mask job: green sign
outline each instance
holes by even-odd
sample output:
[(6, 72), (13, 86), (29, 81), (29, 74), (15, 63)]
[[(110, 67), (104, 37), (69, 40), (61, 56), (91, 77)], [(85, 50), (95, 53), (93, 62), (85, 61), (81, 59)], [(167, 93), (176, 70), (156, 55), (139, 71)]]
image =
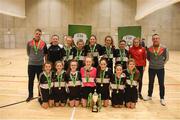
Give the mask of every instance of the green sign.
[(92, 26), (88, 25), (68, 25), (68, 35), (73, 37), (73, 38), (75, 42), (76, 45), (76, 41), (79, 39), (83, 39), (86, 44), (86, 41), (90, 38), (91, 34)]
[(141, 26), (126, 26), (124, 27), (118, 27), (118, 39), (121, 40), (123, 39), (124, 40), (128, 43), (126, 44), (130, 46), (132, 45), (132, 40), (136, 37), (142, 38), (141, 37)]

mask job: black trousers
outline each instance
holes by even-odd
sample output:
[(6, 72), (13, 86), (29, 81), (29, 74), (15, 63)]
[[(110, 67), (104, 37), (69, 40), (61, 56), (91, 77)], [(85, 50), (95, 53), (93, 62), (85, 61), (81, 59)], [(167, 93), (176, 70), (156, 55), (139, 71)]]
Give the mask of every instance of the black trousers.
[(142, 88), (142, 83), (143, 85), (142, 78), (143, 80), (144, 67), (142, 66), (136, 66), (136, 67), (140, 73), (140, 75), (138, 81), (139, 84), (138, 89), (138, 93), (141, 94)]
[(164, 79), (165, 73), (164, 68), (162, 69), (152, 69), (150, 67), (148, 73), (149, 71), (149, 81), (148, 92), (148, 96), (150, 96), (151, 97), (153, 92), (154, 82), (155, 76), (157, 75), (159, 85), (160, 97), (162, 99), (164, 99), (165, 90), (164, 83)]
[(39, 80), (39, 76), (42, 71), (42, 65), (36, 65), (38, 66), (34, 65), (28, 65), (28, 87), (29, 97), (33, 97), (33, 91), (34, 83), (35, 75), (37, 75), (37, 79)]

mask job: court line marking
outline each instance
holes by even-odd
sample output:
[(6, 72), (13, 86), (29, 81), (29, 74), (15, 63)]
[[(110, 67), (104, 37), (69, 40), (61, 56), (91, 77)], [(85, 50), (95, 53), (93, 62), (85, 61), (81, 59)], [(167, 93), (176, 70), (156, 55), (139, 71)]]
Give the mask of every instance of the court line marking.
[[(3, 108), (8, 107), (22, 103), (26, 102), (26, 100), (22, 100), (22, 101), (17, 102), (5, 105), (0, 106), (0, 108)], [(40, 97), (34, 97), (31, 101), (36, 99)]]
[(29, 76), (17, 75), (0, 75), (0, 77), (27, 77)]
[(73, 107), (73, 110), (71, 114), (70, 120), (74, 120), (75, 111), (76, 107)]

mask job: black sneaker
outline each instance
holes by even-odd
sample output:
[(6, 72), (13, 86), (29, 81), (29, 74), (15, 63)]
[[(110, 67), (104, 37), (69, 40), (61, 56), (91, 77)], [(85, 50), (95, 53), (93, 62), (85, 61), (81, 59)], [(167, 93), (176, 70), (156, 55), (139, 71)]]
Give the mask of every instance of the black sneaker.
[(143, 100), (143, 97), (140, 93), (139, 95), (139, 99)]
[(30, 102), (33, 98), (34, 97), (30, 96), (26, 99), (26, 102)]

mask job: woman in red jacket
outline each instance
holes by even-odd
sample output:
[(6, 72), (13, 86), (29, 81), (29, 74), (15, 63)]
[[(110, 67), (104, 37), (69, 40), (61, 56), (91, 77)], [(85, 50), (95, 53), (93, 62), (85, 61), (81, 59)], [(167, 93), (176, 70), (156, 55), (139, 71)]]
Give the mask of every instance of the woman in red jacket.
[(140, 38), (134, 38), (133, 42), (133, 46), (130, 48), (129, 53), (130, 57), (134, 59), (136, 63), (136, 67), (139, 71), (140, 72), (140, 76), (138, 82), (139, 80), (139, 89), (138, 87), (139, 97), (140, 99), (144, 99), (143, 98), (141, 94), (142, 86), (142, 81), (144, 69), (146, 65), (146, 49), (140, 45)]

